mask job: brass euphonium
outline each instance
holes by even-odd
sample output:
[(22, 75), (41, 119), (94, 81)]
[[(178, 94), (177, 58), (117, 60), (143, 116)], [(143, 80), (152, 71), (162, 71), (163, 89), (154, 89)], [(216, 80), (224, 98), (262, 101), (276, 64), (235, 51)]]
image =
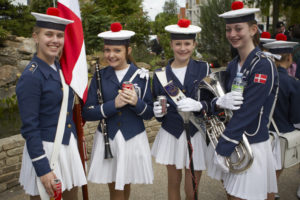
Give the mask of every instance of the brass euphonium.
[[(242, 141), (235, 147), (235, 151), (232, 153), (230, 157), (225, 157), (225, 163), (229, 169), (229, 171), (233, 173), (237, 173), (242, 172), (246, 170), (252, 165), (253, 161), (253, 154), (249, 143), (247, 138), (244, 133), (243, 136)], [(231, 119), (232, 115), (232, 111), (230, 110), (224, 109), (224, 113), (221, 115), (215, 116), (217, 115), (212, 115), (208, 116), (205, 112), (204, 115), (204, 119), (206, 126), (206, 132), (212, 145), (215, 149), (218, 143), (219, 138), (225, 129), (225, 123)], [(225, 95), (225, 87), (226, 71), (221, 71), (212, 73), (203, 79), (198, 86), (198, 90), (199, 94), (203, 92), (210, 92), (213, 96), (218, 97)]]

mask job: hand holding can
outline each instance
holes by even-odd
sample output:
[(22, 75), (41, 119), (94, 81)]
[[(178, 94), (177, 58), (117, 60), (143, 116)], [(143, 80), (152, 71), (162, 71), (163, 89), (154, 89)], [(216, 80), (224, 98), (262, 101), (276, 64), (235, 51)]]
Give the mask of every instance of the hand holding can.
[(122, 84), (122, 90), (126, 89), (124, 88), (131, 90), (133, 89), (133, 84), (129, 81), (124, 81)]
[(55, 179), (53, 180), (56, 187), (56, 190), (54, 190), (54, 197), (51, 197), (50, 200), (61, 200), (62, 198), (62, 185), (60, 180), (59, 179)]
[(157, 99), (159, 103), (159, 104), (162, 108), (161, 114), (163, 115), (167, 114), (167, 100), (166, 96), (162, 95), (160, 96), (158, 96)]

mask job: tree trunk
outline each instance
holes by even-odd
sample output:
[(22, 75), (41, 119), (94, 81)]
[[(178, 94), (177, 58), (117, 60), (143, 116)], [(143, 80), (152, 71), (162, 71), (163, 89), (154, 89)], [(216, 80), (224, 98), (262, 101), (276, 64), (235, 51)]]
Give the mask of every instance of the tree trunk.
[(281, 0), (273, 0), (273, 20), (272, 33), (275, 34), (276, 32), (276, 25), (278, 22), (279, 16), (279, 12), (280, 4)]

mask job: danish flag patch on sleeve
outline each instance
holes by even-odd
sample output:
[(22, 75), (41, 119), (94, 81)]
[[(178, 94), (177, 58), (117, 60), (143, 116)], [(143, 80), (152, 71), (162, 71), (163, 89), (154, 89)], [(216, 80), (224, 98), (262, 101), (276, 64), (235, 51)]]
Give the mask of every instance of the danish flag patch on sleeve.
[(261, 74), (255, 74), (254, 82), (256, 83), (260, 83), (265, 84), (267, 80), (267, 75)]

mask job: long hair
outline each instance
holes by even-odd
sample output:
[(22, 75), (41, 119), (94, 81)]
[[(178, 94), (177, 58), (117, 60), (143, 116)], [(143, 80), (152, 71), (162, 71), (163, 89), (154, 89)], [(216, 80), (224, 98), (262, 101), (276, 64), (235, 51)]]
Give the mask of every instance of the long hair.
[(127, 44), (125, 46), (126, 52), (125, 50), (127, 63), (133, 63), (136, 67), (137, 65), (134, 59), (131, 54), (130, 55), (128, 50), (130, 46), (131, 45)]
[[(257, 30), (257, 31), (253, 37), (252, 39), (255, 47), (258, 46), (259, 46), (260, 40), (260, 35), (258, 29)], [(247, 22), (249, 26), (249, 27), (256, 26), (257, 26), (257, 22), (256, 20), (252, 20), (248, 22)]]

